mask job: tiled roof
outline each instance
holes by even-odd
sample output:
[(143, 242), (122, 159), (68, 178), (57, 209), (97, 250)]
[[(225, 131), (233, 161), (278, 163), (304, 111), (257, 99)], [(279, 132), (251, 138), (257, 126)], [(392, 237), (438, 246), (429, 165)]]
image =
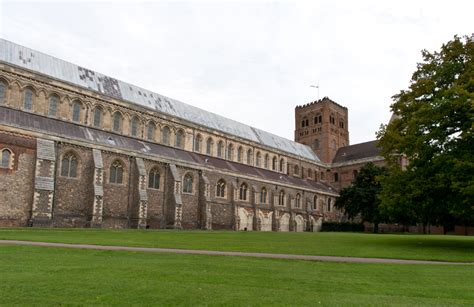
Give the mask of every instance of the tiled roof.
[(333, 160), (333, 163), (339, 163), (369, 158), (374, 157), (380, 157), (380, 149), (377, 145), (377, 140), (352, 145), (339, 148)]
[(298, 178), (268, 170), (262, 169), (239, 163), (225, 160), (154, 143), (144, 141), (134, 138), (120, 135), (89, 127), (81, 126), (71, 123), (30, 113), (25, 112), (4, 107), (0, 107), (0, 124), (36, 131), (68, 138), (69, 139), (82, 140), (100, 145), (117, 147), (122, 150), (145, 153), (146, 154), (202, 165), (207, 167), (239, 173), (245, 175), (255, 176), (264, 180), (269, 180), (279, 184), (288, 184), (295, 185), (305, 188), (309, 188), (335, 194), (335, 190), (325, 183)]
[(33, 71), (112, 97), (163, 113), (171, 115), (200, 125), (239, 137), (307, 159), (319, 162), (320, 160), (310, 147), (244, 124), (216, 114), (150, 91), (91, 70), (16, 44), (0, 38), (0, 60)]

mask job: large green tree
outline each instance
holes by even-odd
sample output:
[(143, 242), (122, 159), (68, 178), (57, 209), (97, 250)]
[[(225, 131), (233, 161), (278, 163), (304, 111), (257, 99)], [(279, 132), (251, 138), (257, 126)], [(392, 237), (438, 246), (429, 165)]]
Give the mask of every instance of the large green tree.
[[(474, 35), (471, 37), (457, 37), (443, 45), (439, 51), (434, 52), (422, 51), (423, 62), (419, 63), (411, 79), (409, 88), (392, 97), (395, 102), (390, 106), (394, 116), (392, 121), (378, 132), (379, 145), (390, 169), (389, 174), (382, 181), (383, 188), (380, 194), (382, 208), (396, 221), (409, 223), (420, 222), (425, 226), (429, 224), (449, 224), (454, 218), (456, 223), (472, 223), (474, 219), (474, 140), (473, 136), (474, 124)], [(404, 170), (400, 169), (399, 160), (403, 155), (409, 163)]]
[(381, 188), (379, 180), (380, 176), (385, 173), (385, 168), (378, 167), (371, 163), (369, 163), (360, 169), (352, 185), (341, 190), (340, 195), (337, 199), (335, 205), (337, 209), (342, 209), (351, 220), (359, 216), (363, 222), (369, 222), (374, 224), (374, 232), (378, 232), (378, 224), (383, 220), (379, 211), (379, 206), (380, 202), (378, 198), (378, 194)]

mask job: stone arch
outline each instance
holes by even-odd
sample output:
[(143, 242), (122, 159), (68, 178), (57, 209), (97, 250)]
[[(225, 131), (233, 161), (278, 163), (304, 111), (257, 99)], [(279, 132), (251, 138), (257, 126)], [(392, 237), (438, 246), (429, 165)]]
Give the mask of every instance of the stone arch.
[(304, 218), (300, 215), (296, 215), (295, 218), (295, 231), (298, 232), (304, 232), (305, 228), (305, 223)]
[(268, 212), (264, 213), (263, 211), (259, 210), (258, 215), (260, 223), (260, 231), (272, 231), (272, 224), (273, 212)]
[(309, 220), (310, 226), (310, 231), (314, 232), (318, 232), (321, 231), (322, 225), (322, 219), (320, 218), (315, 219), (313, 216), (310, 216)]
[(289, 230), (290, 216), (288, 213), (284, 213), (279, 219), (279, 227), (278, 231), (284, 232), (288, 232)]
[(253, 230), (253, 221), (254, 213), (250, 211), (245, 208), (240, 207), (238, 210), (238, 215), (239, 221), (238, 230), (245, 230), (249, 231)]

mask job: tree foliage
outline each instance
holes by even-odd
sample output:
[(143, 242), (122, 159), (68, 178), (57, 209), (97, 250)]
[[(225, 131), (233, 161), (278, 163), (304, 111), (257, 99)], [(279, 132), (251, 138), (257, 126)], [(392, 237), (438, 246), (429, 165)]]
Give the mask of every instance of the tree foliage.
[(351, 220), (359, 216), (363, 222), (367, 222), (374, 223), (374, 232), (378, 231), (378, 225), (381, 221), (381, 216), (379, 210), (379, 206), (380, 202), (377, 196), (381, 188), (379, 180), (379, 177), (385, 173), (385, 169), (377, 166), (371, 163), (369, 163), (360, 169), (352, 185), (341, 190), (340, 195), (337, 199), (335, 205), (337, 209), (342, 209)]
[[(379, 145), (390, 169), (389, 175), (385, 176), (382, 181), (383, 188), (380, 195), (383, 210), (399, 222), (420, 222), (425, 225), (449, 223), (453, 218), (458, 222), (466, 223), (474, 221), (474, 140), (473, 136), (474, 124), (474, 35), (470, 37), (457, 37), (442, 46), (440, 51), (432, 52), (422, 51), (423, 62), (419, 63), (412, 77), (409, 88), (392, 97), (395, 102), (390, 106), (394, 116), (392, 121), (378, 132)], [(400, 169), (399, 160), (402, 155), (409, 161), (405, 171)]]

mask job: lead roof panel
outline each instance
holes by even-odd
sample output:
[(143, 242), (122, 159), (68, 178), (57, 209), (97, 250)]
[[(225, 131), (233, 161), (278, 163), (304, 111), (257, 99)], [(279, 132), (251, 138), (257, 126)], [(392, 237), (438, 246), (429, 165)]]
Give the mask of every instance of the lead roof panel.
[(0, 60), (18, 66), (56, 78), (100, 93), (109, 96), (180, 118), (213, 129), (252, 141), (292, 154), (308, 159), (319, 162), (320, 160), (310, 147), (244, 124), (236, 121), (159, 94), (152, 92), (142, 88), (62, 60), (51, 56), (16, 44), (0, 38)]

